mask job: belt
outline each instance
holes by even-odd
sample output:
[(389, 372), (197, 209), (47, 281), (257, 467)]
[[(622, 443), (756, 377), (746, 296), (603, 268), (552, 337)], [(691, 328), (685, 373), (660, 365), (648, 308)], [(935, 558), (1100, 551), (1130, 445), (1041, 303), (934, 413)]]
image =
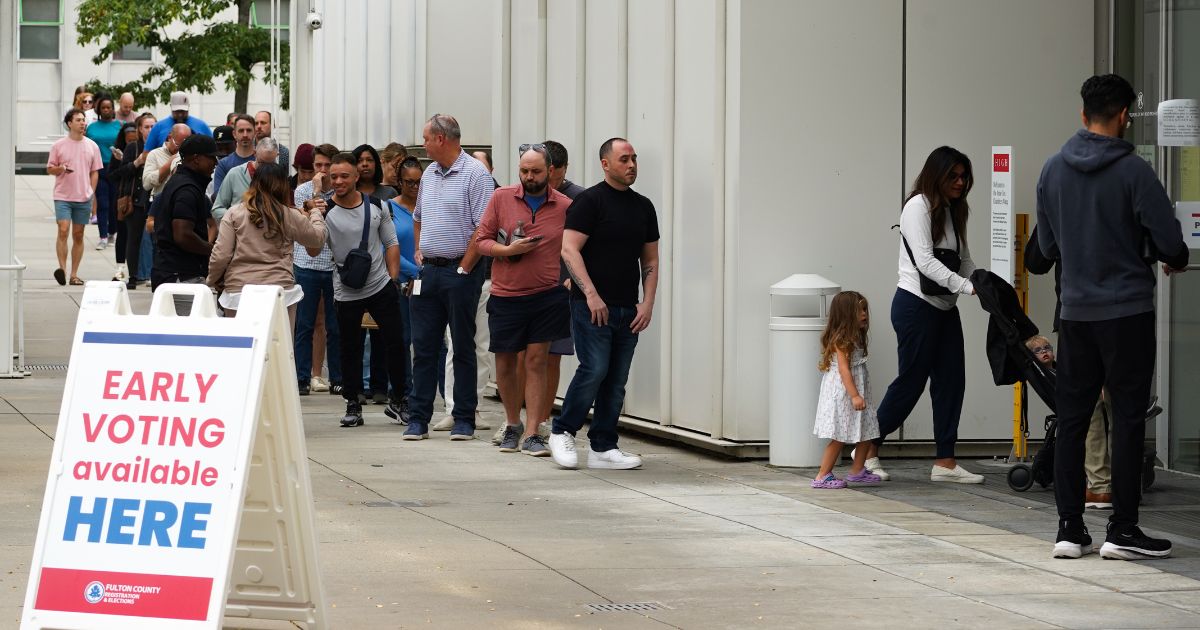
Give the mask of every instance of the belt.
[(425, 257), (423, 260), (424, 263), (437, 267), (441, 267), (458, 266), (464, 257), (460, 256), (454, 258), (432, 257)]

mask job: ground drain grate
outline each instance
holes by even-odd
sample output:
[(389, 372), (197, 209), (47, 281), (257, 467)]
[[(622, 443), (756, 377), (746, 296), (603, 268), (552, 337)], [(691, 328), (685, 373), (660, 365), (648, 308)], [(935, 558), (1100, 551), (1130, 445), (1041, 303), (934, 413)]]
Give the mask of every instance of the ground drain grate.
[(35, 371), (66, 371), (68, 368), (68, 364), (45, 363), (47, 364), (28, 364), (24, 366), (24, 370)]
[(587, 605), (588, 609), (593, 612), (627, 612), (625, 611), (638, 612), (665, 610), (664, 606), (655, 602), (642, 602), (638, 603), (619, 603), (591, 604)]

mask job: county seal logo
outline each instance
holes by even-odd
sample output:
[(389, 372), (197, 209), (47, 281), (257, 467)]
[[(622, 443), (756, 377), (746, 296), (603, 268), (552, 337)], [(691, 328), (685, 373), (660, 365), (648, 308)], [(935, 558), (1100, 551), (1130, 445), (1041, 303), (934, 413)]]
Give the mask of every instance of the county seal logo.
[(92, 581), (85, 587), (84, 596), (85, 600), (91, 604), (98, 604), (103, 598), (105, 593), (104, 584), (99, 581)]

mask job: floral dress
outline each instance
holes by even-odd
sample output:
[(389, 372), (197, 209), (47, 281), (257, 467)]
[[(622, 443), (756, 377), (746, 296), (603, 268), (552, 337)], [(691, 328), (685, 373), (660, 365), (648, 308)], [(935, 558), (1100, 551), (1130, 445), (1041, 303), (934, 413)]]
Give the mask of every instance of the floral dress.
[(850, 358), (851, 374), (859, 393), (866, 401), (866, 407), (861, 411), (855, 410), (850, 396), (843, 385), (836, 353), (832, 358), (829, 368), (822, 376), (814, 430), (816, 437), (852, 444), (879, 437), (879, 423), (870, 392), (870, 384), (866, 366), (866, 357), (861, 349), (855, 349)]

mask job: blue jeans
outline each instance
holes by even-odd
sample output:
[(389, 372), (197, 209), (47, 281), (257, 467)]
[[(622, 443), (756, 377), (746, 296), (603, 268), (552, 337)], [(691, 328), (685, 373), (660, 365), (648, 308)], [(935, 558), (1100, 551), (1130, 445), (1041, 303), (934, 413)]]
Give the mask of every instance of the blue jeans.
[(899, 428), (909, 416), (920, 398), (928, 380), (932, 400), (933, 424), (937, 459), (955, 457), (955, 447), (966, 385), (963, 331), (957, 306), (945, 312), (933, 306), (921, 298), (903, 289), (897, 288), (891, 307), (891, 320), (898, 339), (898, 375), (888, 388), (877, 410), (881, 437), (874, 441), (881, 445), (884, 438)]
[(96, 218), (100, 238), (107, 238), (110, 233), (115, 233), (116, 221), (115, 203), (113, 197), (113, 188), (108, 179), (109, 169), (105, 167), (98, 172), (98, 180), (95, 195), (97, 207)]
[(552, 432), (558, 434), (566, 432), (575, 435), (582, 427), (587, 418), (588, 410), (594, 406), (594, 413), (588, 435), (592, 451), (601, 452), (617, 448), (617, 422), (622, 408), (629, 371), (639, 336), (631, 331), (630, 326), (636, 315), (636, 307), (609, 306), (609, 322), (603, 326), (592, 325), (590, 312), (584, 300), (572, 299), (570, 304), (572, 334), (579, 363), (565, 396), (560, 415), (554, 419)]
[(324, 304), (326, 340), (326, 352), (330, 381), (336, 384), (341, 384), (340, 336), (334, 301), (332, 272), (317, 271), (295, 266), (294, 273), (296, 282), (304, 292), (304, 296), (298, 305), (295, 334), (295, 356), (298, 381), (307, 384), (311, 378), (313, 339), (317, 309), (319, 304)]
[[(135, 276), (140, 280), (148, 281), (150, 279), (155, 251), (155, 245), (153, 235), (147, 232), (143, 232), (140, 244), (140, 254)], [(135, 271), (131, 268), (130, 272), (132, 275)]]
[(469, 275), (459, 275), (453, 267), (437, 267), (426, 263), (421, 272), (422, 294), (412, 296), (410, 300), (414, 354), (413, 369), (413, 391), (410, 403), (412, 422), (427, 424), (431, 419), (439, 372), (444, 372), (444, 363), (438, 363), (439, 350), (448, 324), (453, 341), (453, 365), (455, 380), (453, 395), (455, 403), (453, 412), (456, 423), (469, 423), (473, 428), (478, 401), (476, 385), (477, 369), (474, 342), (476, 324), (475, 319), (483, 282), (483, 265), (477, 265)]

